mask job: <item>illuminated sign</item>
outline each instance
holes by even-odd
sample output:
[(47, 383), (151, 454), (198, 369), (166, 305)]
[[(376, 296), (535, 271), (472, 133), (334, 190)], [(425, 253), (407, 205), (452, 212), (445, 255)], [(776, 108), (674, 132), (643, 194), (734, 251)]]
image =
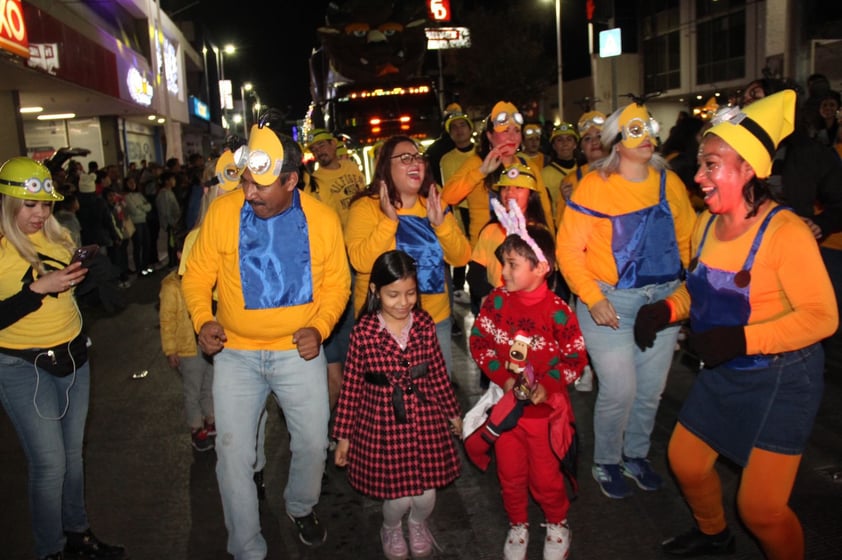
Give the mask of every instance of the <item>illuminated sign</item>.
[(140, 73), (136, 68), (132, 67), (127, 74), (126, 82), (128, 87), (128, 91), (132, 99), (139, 104), (145, 106), (151, 106), (153, 95), (153, 88), (145, 76)]
[(58, 43), (41, 44), (31, 43), (29, 46), (29, 58), (27, 62), (28, 66), (44, 70), (50, 74), (55, 75), (57, 70), (60, 68), (59, 62)]
[(377, 88), (372, 90), (362, 90), (350, 92), (342, 100), (352, 99), (389, 96), (404, 95), (412, 95), (427, 94), (431, 91), (429, 86), (402, 87), (398, 86), (390, 89)]
[(231, 80), (220, 80), (219, 83), (220, 98), (221, 104), (221, 109), (226, 110), (233, 110), (233, 101), (232, 84)]
[(175, 95), (180, 92), (178, 59), (176, 46), (168, 39), (159, 32), (159, 39), (156, 43), (156, 55), (158, 63), (158, 77), (166, 76), (166, 90)]
[(210, 113), (208, 105), (203, 102), (195, 97), (193, 96), (189, 97), (190, 105), (189, 103), (191, 114), (206, 121), (210, 121)]
[(622, 54), (621, 29), (619, 28), (615, 28), (602, 31), (599, 34), (599, 56), (602, 58), (617, 56)]
[(469, 29), (464, 27), (441, 27), (439, 28), (426, 28), (427, 48), (431, 50), (463, 48), (469, 48), (471, 45)]
[(30, 53), (27, 32), (21, 2), (21, 0), (0, 0), (0, 35), (0, 48), (6, 50), (24, 58), (30, 58)]
[(431, 20), (449, 22), (451, 18), (450, 13), (451, 13), (449, 0), (428, 0), (427, 6), (428, 10), (428, 16)]

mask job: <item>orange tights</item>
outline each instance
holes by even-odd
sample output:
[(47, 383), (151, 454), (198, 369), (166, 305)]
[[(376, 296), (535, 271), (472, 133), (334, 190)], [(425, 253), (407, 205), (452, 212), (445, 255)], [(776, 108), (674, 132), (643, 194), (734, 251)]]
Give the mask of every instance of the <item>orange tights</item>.
[[(771, 560), (804, 560), (804, 536), (799, 520), (789, 507), (788, 502), (802, 455), (786, 455), (754, 448), (744, 469), (737, 496), (737, 508), (741, 519), (758, 540), (767, 558)], [(718, 452), (678, 423), (672, 435), (668, 450), (669, 462), (697, 522), (700, 531), (706, 534), (717, 534), (726, 528), (720, 477), (714, 467)]]

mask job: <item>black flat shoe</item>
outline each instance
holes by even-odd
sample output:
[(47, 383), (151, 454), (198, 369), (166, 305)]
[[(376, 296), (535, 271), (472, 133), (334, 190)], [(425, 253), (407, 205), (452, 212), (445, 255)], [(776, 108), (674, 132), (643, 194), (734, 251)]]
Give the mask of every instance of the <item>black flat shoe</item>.
[(67, 540), (65, 545), (64, 556), (67, 559), (101, 559), (124, 560), (126, 556), (124, 547), (115, 545), (110, 545), (103, 542), (96, 538), (89, 528), (84, 532), (80, 533), (70, 532), (65, 532)]
[(661, 545), (664, 553), (672, 556), (685, 557), (693, 557), (707, 555), (727, 555), (735, 553), (735, 539), (727, 528), (719, 534), (709, 535), (703, 533), (695, 527), (689, 531), (665, 541)]

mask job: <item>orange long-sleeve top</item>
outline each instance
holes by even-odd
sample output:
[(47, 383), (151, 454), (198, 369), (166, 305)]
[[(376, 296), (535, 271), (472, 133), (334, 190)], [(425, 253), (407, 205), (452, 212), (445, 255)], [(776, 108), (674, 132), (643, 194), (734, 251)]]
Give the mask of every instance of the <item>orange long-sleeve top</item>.
[[(801, 218), (791, 212), (782, 211), (772, 218), (765, 232), (750, 272), (749, 297), (751, 309), (748, 325), (745, 329), (747, 354), (774, 354), (803, 348), (831, 335), (838, 327), (838, 314), (833, 288), (814, 237)], [(709, 267), (735, 272), (741, 270), (760, 226), (768, 211), (775, 207), (774, 203), (759, 216), (755, 224), (738, 238), (728, 241), (720, 241), (715, 234), (715, 223), (711, 225), (700, 259)], [(691, 298), (684, 284), (668, 298), (672, 308), (672, 320), (682, 320), (689, 317)], [(699, 217), (691, 241), (691, 255), (695, 256), (711, 214), (705, 210)]]
[[(572, 292), (576, 294), (590, 307), (604, 298), (598, 282), (616, 286), (619, 279), (612, 247), (613, 226), (610, 219), (592, 216), (573, 210), (568, 206), (564, 211), (557, 237), (556, 256), (562, 273)], [(598, 171), (585, 174), (570, 199), (582, 206), (610, 216), (622, 215), (658, 204), (659, 200), (660, 172), (650, 166), (648, 177), (640, 182), (630, 181), (615, 173), (604, 179)], [(697, 218), (687, 196), (684, 184), (674, 172), (666, 171), (666, 195), (673, 217), (679, 255), (682, 265), (686, 267), (689, 262), (691, 234)]]
[[(481, 230), (490, 221), (490, 212), (489, 191), (484, 182), (485, 177), (480, 170), (482, 160), (478, 155), (474, 155), (465, 161), (462, 165), (445, 184), (441, 194), (444, 202), (448, 205), (454, 206), (460, 203), (463, 199), (467, 200), (470, 220), (469, 235), (471, 246), (476, 245)], [(542, 207), (547, 221), (550, 227), (551, 233), (555, 234), (555, 228), (552, 223), (553, 215), (549, 195), (539, 170), (535, 170), (536, 184), (541, 200)]]

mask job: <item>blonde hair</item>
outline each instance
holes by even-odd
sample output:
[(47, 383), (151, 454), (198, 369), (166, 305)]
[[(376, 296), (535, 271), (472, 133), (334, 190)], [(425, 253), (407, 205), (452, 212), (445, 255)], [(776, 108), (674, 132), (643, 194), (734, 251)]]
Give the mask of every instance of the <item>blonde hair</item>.
[[(0, 194), (0, 238), (5, 238), (8, 242), (20, 255), (26, 261), (41, 275), (47, 272), (34, 245), (27, 235), (17, 225), (16, 217), (26, 200)], [(44, 235), (49, 242), (67, 249), (67, 259), (76, 248), (68, 231), (56, 220), (51, 211), (51, 213), (44, 222), (43, 231)], [(36, 201), (39, 205), (43, 201)]]

